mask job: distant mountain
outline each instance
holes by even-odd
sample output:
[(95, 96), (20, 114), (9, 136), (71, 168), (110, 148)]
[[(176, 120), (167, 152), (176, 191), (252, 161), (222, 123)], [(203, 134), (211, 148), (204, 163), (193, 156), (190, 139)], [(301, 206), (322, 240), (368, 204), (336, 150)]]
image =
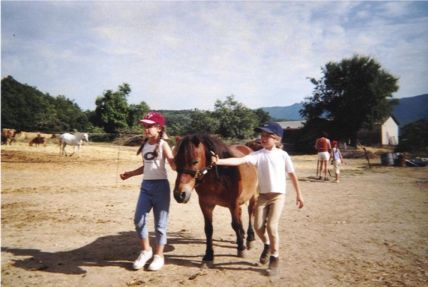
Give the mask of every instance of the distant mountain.
[[(393, 111), (393, 115), (399, 123), (400, 127), (402, 127), (409, 123), (422, 119), (428, 119), (428, 94), (425, 94), (417, 96), (404, 98), (399, 99), (399, 103), (394, 107)], [(303, 108), (303, 103), (297, 103), (292, 105), (283, 107), (278, 106), (270, 107), (266, 107), (260, 108), (271, 115), (273, 120), (279, 121), (288, 120), (303, 120), (298, 111)]]
[(290, 106), (281, 107), (277, 106), (273, 107), (265, 107), (261, 108), (261, 109), (269, 114), (273, 120), (279, 121), (283, 120), (287, 120), (291, 121), (296, 120), (301, 120), (302, 118), (299, 112), (302, 109), (303, 105), (302, 103), (297, 103)]
[(424, 94), (422, 95), (399, 99), (399, 104), (394, 107), (393, 112), (394, 117), (398, 120), (400, 127), (402, 127), (409, 123), (422, 119), (428, 119), (428, 94)]

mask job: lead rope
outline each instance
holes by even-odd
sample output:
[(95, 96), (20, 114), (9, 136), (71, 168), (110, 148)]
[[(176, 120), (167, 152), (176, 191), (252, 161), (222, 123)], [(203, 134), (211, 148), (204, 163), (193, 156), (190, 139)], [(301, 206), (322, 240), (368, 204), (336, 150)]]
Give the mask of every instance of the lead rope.
[(116, 180), (116, 184), (115, 185), (117, 189), (118, 185), (119, 171), (120, 152), (120, 145), (118, 145), (117, 153), (116, 166), (116, 172), (115, 176)]

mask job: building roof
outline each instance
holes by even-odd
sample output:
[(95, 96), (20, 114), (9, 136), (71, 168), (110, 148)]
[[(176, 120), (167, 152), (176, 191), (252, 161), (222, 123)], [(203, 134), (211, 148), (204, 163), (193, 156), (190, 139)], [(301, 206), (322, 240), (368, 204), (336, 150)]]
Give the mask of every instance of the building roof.
[(278, 122), (279, 125), (284, 129), (299, 129), (303, 127), (305, 122), (304, 120), (299, 120), (301, 121), (286, 121)]
[(401, 125), (400, 124), (396, 117), (392, 114), (389, 116), (395, 121), (397, 125)]

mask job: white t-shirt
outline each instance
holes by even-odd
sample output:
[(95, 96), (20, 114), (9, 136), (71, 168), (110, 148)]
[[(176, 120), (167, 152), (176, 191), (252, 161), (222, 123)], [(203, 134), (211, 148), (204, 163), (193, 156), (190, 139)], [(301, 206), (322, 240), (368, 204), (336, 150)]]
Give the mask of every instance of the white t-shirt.
[(294, 166), (288, 153), (281, 149), (274, 147), (272, 150), (262, 149), (249, 154), (244, 157), (245, 162), (255, 165), (257, 169), (259, 185), (259, 193), (286, 193), (286, 173), (294, 172)]
[(142, 155), (144, 164), (144, 169), (143, 180), (152, 180), (167, 179), (167, 173), (165, 165), (165, 159), (163, 153), (163, 146), (166, 142), (164, 140), (160, 140), (157, 158), (153, 153), (156, 147), (156, 144), (152, 145), (147, 142), (144, 146), (142, 151)]

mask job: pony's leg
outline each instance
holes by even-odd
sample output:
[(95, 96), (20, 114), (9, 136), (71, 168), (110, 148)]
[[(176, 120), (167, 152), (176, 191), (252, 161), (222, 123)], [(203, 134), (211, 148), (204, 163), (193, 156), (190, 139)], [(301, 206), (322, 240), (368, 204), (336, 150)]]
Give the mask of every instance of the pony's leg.
[[(76, 151), (76, 147), (77, 146), (73, 145), (73, 152), (68, 155), (69, 156), (73, 156)], [(70, 145), (71, 147), (71, 144)]]
[(212, 242), (213, 230), (213, 226), (212, 222), (213, 218), (213, 210), (215, 206), (211, 205), (208, 206), (200, 202), (200, 206), (204, 217), (204, 223), (205, 221), (204, 229), (206, 237), (206, 250), (205, 254), (203, 258), (203, 266), (207, 266), (210, 267), (213, 263), (214, 259), (213, 240)]
[(255, 233), (253, 227), (255, 211), (256, 206), (257, 198), (258, 197), (254, 196), (249, 200), (248, 210), (248, 214), (249, 222), (247, 232), (247, 241), (246, 239), (247, 248), (249, 251), (252, 247), (253, 240), (254, 242), (255, 240)]
[(74, 144), (73, 146), (73, 152), (69, 155), (70, 157), (74, 155), (76, 150), (76, 146)]
[(63, 148), (63, 155), (66, 156), (67, 156), (66, 147), (66, 143), (63, 143), (62, 150)]
[(230, 208), (230, 210), (232, 218), (232, 227), (234, 230), (236, 234), (237, 238), (237, 253), (238, 257), (245, 257), (245, 253), (244, 252), (246, 248), (244, 244), (245, 231), (244, 230), (242, 225), (241, 216), (241, 207), (237, 203), (235, 207)]

